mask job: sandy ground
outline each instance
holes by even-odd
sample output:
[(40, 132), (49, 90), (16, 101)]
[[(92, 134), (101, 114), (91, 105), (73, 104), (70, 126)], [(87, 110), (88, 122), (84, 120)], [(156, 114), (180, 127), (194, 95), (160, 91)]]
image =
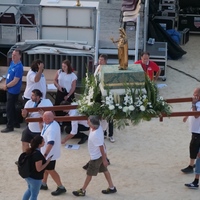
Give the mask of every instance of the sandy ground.
[[(111, 164), (109, 167), (114, 183), (117, 188), (118, 192), (112, 195), (103, 195), (100, 190), (107, 188), (107, 184), (102, 173), (95, 177), (87, 189), (87, 196), (81, 198), (91, 200), (103, 199), (128, 200), (136, 199), (139, 200), (182, 200), (199, 199), (200, 191), (196, 191), (185, 188), (184, 184), (192, 181), (195, 174), (186, 175), (181, 173), (180, 169), (187, 166), (189, 162), (189, 158), (188, 147), (191, 134), (189, 133), (187, 123), (183, 123), (181, 117), (175, 118), (166, 118), (160, 123), (158, 119), (154, 119), (149, 122), (143, 122), (136, 126), (128, 126), (124, 131), (115, 130), (114, 136), (117, 142), (111, 143), (106, 139), (108, 154)], [(0, 138), (0, 200), (20, 200), (27, 186), (24, 180), (18, 175), (16, 166), (14, 163), (21, 151), (21, 147), (20, 136), (25, 125), (24, 123), (22, 128), (18, 129), (14, 132), (5, 134), (1, 133)], [(72, 195), (72, 191), (81, 187), (85, 178), (85, 171), (81, 168), (89, 159), (87, 148), (87, 144), (82, 144), (79, 150), (69, 150), (61, 147), (62, 154), (57, 163), (57, 170), (61, 177), (63, 184), (67, 190), (66, 194), (56, 197), (51, 196), (50, 192), (56, 189), (56, 185), (50, 177), (48, 181), (49, 190), (40, 192), (38, 199), (46, 200), (53, 199), (66, 199), (70, 200), (78, 198)], [(166, 82), (159, 81), (159, 83), (166, 83), (167, 87), (160, 89), (160, 94), (165, 98), (188, 97), (192, 95), (194, 88), (200, 86), (199, 82), (171, 68), (167, 68), (167, 78)], [(190, 74), (199, 79), (199, 65), (200, 61), (199, 52), (199, 44), (200, 36), (191, 36), (189, 43), (182, 47), (188, 52), (182, 59), (175, 61), (168, 61), (169, 65)], [(173, 104), (173, 111), (186, 111), (190, 109), (190, 103)], [(78, 140), (74, 139), (68, 142), (68, 144), (77, 143)], [(0, 128), (6, 127), (1, 124)]]

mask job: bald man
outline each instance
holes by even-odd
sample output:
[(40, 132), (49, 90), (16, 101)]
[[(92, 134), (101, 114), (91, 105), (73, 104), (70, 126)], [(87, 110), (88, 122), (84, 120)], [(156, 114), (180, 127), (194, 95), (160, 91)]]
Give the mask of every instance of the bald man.
[(61, 136), (60, 127), (58, 123), (54, 120), (54, 114), (50, 111), (46, 111), (43, 115), (43, 129), (42, 127), (41, 135), (44, 139), (45, 143), (41, 150), (42, 153), (46, 159), (53, 155), (53, 156), (50, 162), (47, 166), (45, 170), (44, 177), (43, 177), (41, 189), (46, 190), (48, 189), (47, 182), (48, 174), (50, 174), (52, 178), (55, 182), (57, 185), (57, 189), (51, 193), (53, 196), (57, 196), (61, 194), (66, 192), (66, 188), (62, 185), (61, 180), (59, 174), (55, 171), (56, 161), (60, 156), (61, 142)]

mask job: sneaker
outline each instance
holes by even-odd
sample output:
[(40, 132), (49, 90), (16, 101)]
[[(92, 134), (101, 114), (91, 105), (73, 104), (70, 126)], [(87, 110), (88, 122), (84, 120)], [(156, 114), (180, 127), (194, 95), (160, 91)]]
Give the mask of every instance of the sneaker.
[(82, 189), (80, 189), (76, 191), (71, 192), (74, 194), (72, 195), (79, 196), (85, 196), (86, 192), (87, 191), (83, 191)]
[(117, 191), (116, 187), (113, 188), (115, 189), (111, 189), (109, 188), (105, 190), (102, 190), (103, 195), (104, 194), (107, 194), (116, 193)]
[(57, 187), (57, 190), (53, 192), (50, 193), (54, 196), (57, 196), (63, 193), (66, 193), (68, 191), (63, 187), (64, 188)]
[(189, 184), (185, 184), (185, 186), (191, 189), (198, 189), (199, 185), (198, 184), (190, 183)]
[(43, 183), (40, 188), (40, 190), (48, 190), (48, 186), (47, 185), (43, 185)]
[(115, 140), (113, 136), (112, 136), (110, 137), (109, 138), (110, 142), (113, 143), (115, 142)]
[(193, 166), (190, 166), (189, 164), (189, 166), (183, 169), (181, 169), (182, 172), (186, 174), (193, 173)]

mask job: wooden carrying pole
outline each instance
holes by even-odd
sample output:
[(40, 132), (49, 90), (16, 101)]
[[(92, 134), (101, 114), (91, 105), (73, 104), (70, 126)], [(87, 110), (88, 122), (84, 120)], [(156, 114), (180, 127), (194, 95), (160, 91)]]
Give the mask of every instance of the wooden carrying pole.
[[(59, 122), (68, 121), (75, 121), (86, 120), (89, 118), (86, 116), (56, 116), (55, 115), (54, 120)], [(38, 118), (26, 118), (26, 122), (42, 122), (42, 117)]]
[[(29, 112), (37, 112), (41, 110), (46, 111), (58, 111), (63, 110), (77, 109), (78, 105), (58, 105), (60, 106), (42, 107), (31, 108), (27, 108), (25, 109)], [(160, 121), (163, 121), (163, 117), (172, 117), (191, 116), (200, 116), (200, 111), (187, 111), (183, 112), (174, 112), (169, 115), (164, 114), (160, 117)], [(87, 120), (87, 116), (76, 116), (70, 117), (72, 116), (55, 116), (55, 120), (60, 122), (65, 121), (83, 120)], [(192, 102), (192, 97), (189, 97), (185, 98), (180, 98), (166, 99), (165, 101), (168, 103), (177, 103)], [(42, 122), (42, 118), (33, 118), (27, 117), (26, 120), (26, 122)]]
[(59, 111), (63, 110), (61, 111), (75, 109), (79, 106), (77, 105), (60, 105), (58, 106), (44, 107), (38, 107), (28, 108), (24, 108), (29, 112), (37, 112), (41, 110), (44, 111)]
[[(29, 112), (37, 112), (41, 110), (44, 111), (58, 111), (62, 110), (62, 111), (66, 110), (77, 109), (77, 105), (59, 105), (59, 106), (43, 107), (27, 108), (25, 109)], [(87, 120), (87, 117), (85, 116), (55, 116), (54, 118), (55, 120), (60, 122), (64, 121), (68, 121), (83, 120)], [(34, 118), (28, 117), (26, 118), (26, 122), (42, 122), (42, 117), (38, 118)]]
[[(183, 112), (174, 112), (172, 113), (168, 116), (166, 114), (162, 114), (161, 118), (160, 116), (160, 121), (163, 121), (163, 117), (175, 117), (188, 116), (200, 116), (200, 112), (198, 111), (187, 111)], [(188, 97), (184, 98), (180, 98), (166, 99), (165, 101), (168, 103), (179, 103), (192, 102), (192, 97)]]
[(181, 103), (188, 102), (192, 102), (192, 98), (190, 97), (186, 97), (188, 98), (178, 98), (168, 99), (164, 100), (168, 103)]

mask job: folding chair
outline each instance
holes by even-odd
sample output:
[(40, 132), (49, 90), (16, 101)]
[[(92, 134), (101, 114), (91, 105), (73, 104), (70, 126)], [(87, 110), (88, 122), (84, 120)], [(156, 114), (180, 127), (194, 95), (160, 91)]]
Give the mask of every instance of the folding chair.
[(141, 7), (140, 2), (141, 4), (141, 0), (136, 0), (135, 3), (137, 2), (137, 4), (133, 6), (135, 6), (135, 9), (130, 11), (131, 10), (124, 11), (123, 13), (123, 17), (122, 22), (123, 20), (123, 27), (125, 31), (126, 29), (127, 23), (132, 22), (135, 27), (136, 25), (137, 17), (140, 11)]

